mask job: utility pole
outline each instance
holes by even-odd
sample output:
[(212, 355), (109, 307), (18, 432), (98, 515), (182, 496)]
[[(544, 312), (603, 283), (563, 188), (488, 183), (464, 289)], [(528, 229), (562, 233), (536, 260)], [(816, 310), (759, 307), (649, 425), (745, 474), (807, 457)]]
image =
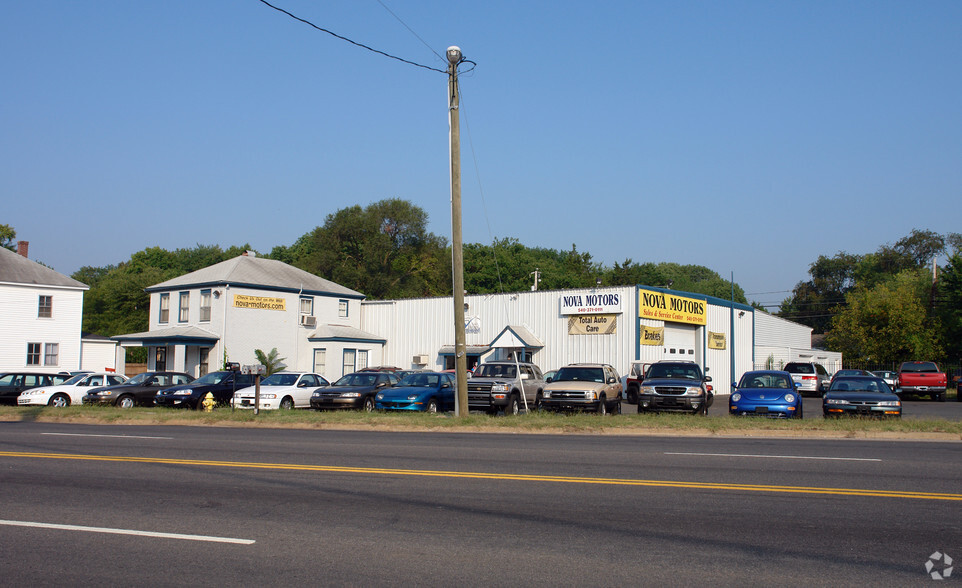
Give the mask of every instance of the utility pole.
[(460, 143), (459, 114), (459, 93), (457, 75), (457, 68), (462, 59), (460, 47), (452, 46), (447, 49), (449, 81), (448, 85), (450, 140), (450, 165), (452, 220), (452, 260), (455, 342), (456, 410), (458, 417), (468, 417), (467, 370), (465, 324), (462, 231), (461, 196)]
[(534, 283), (530, 291), (536, 291), (538, 290), (540, 274), (540, 269), (536, 267), (536, 270), (528, 275), (534, 276)]

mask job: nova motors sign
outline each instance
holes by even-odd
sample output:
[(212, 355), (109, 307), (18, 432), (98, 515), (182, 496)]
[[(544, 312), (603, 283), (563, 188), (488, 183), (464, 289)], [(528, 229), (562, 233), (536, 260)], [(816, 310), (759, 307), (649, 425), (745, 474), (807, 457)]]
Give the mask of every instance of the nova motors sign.
[(277, 297), (262, 297), (243, 295), (234, 295), (234, 307), (239, 308), (277, 310), (285, 310), (285, 299)]
[(687, 298), (664, 293), (645, 290), (639, 290), (639, 317), (643, 318), (700, 325), (707, 325), (707, 303), (702, 300)]
[(622, 311), (620, 294), (616, 293), (573, 292), (560, 297), (560, 314), (565, 315), (588, 314), (620, 314)]

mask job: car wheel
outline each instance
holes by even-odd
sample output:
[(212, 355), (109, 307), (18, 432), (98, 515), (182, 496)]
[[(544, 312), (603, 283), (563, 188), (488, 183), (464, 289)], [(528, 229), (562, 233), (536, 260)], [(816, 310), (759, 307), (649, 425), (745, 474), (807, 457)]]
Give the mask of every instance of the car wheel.
[(294, 408), (294, 402), (291, 397), (287, 396), (282, 399), (279, 405), (279, 409), (290, 410)]
[(369, 396), (364, 399), (363, 406), (363, 410), (367, 412), (373, 412), (375, 409), (375, 404), (373, 396)]
[(55, 394), (50, 400), (48, 404), (50, 406), (62, 408), (70, 405), (70, 401), (69, 397), (63, 394)]
[(622, 414), (622, 405), (621, 400), (618, 400), (613, 406), (611, 413), (613, 415), (618, 415)]
[(945, 402), (947, 398), (947, 393), (945, 392), (941, 392), (941, 393), (937, 395), (937, 400), (940, 402)]
[(117, 406), (126, 409), (134, 407), (134, 398), (129, 395), (125, 395), (120, 397), (117, 401)]
[(508, 404), (505, 406), (504, 412), (506, 416), (512, 416), (520, 414), (520, 407), (519, 400), (517, 395), (512, 394), (509, 398)]
[(605, 397), (601, 396), (598, 403), (597, 409), (597, 413), (601, 416), (607, 416), (608, 412), (607, 407), (607, 402)]
[(535, 401), (535, 411), (541, 413), (539, 412), (544, 412), (543, 397), (541, 394), (538, 394)]
[(633, 386), (628, 389), (627, 394), (627, 402), (630, 404), (638, 404), (638, 388), (635, 386)]
[(437, 399), (432, 398), (427, 402), (426, 412), (431, 413), (438, 413), (438, 408)]

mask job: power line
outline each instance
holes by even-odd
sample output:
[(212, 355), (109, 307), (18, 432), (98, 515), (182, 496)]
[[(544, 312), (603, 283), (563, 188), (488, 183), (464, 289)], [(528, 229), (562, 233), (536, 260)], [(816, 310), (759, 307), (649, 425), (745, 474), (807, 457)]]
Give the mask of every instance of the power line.
[(401, 58), (373, 48), (340, 35), (297, 16), (264, 0), (259, 0), (260, 2), (273, 9), (283, 13), (298, 21), (308, 25), (317, 30), (328, 34), (336, 38), (350, 43), (356, 46), (392, 59), (414, 66), (444, 74), (449, 73), (445, 70), (439, 69)]

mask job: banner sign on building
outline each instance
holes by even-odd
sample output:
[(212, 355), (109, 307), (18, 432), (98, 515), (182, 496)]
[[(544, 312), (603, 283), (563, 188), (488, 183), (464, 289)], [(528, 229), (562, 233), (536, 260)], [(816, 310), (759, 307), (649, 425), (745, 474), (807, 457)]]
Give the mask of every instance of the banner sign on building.
[(574, 315), (568, 317), (568, 335), (584, 335), (615, 334), (617, 331), (617, 315), (611, 314), (596, 314), (584, 316)]
[(286, 310), (286, 302), (284, 298), (274, 297), (263, 297), (243, 295), (234, 295), (234, 299), (233, 306), (239, 308), (277, 310)]
[(622, 301), (619, 293), (597, 293), (589, 291), (579, 292), (573, 291), (560, 297), (560, 314), (565, 315), (612, 313), (620, 314), (622, 310)]
[(707, 325), (707, 303), (702, 300), (683, 297), (660, 292), (645, 290), (639, 290), (639, 317), (649, 319), (700, 325)]
[(640, 333), (640, 339), (639, 344), (644, 345), (661, 346), (664, 342), (664, 327), (658, 327), (642, 326)]
[(726, 336), (725, 333), (717, 333), (709, 331), (707, 339), (707, 345), (709, 349), (725, 350), (727, 346)]

